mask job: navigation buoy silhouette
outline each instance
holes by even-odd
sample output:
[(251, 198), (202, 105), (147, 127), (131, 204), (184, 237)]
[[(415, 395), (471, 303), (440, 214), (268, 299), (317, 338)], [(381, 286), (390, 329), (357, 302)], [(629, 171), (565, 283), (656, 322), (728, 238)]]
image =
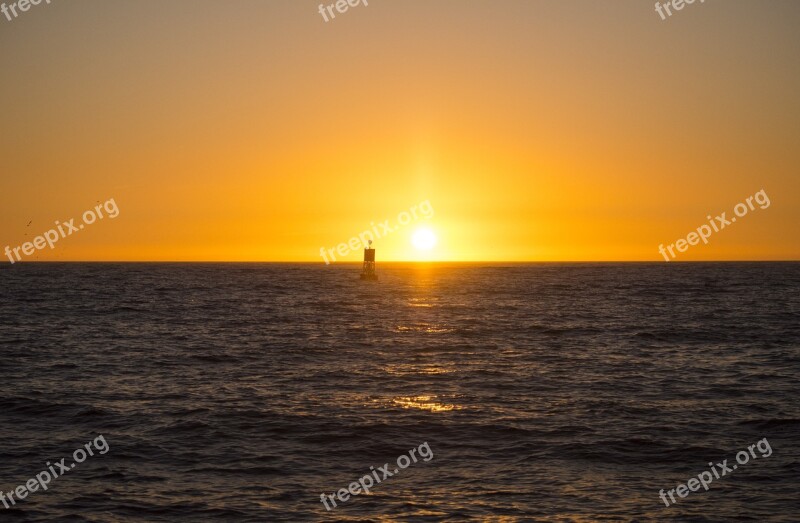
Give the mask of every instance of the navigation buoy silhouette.
[(376, 281), (378, 278), (375, 269), (375, 249), (371, 248), (373, 241), (369, 239), (368, 246), (364, 250), (364, 258), (362, 270), (360, 277), (361, 280), (367, 280)]

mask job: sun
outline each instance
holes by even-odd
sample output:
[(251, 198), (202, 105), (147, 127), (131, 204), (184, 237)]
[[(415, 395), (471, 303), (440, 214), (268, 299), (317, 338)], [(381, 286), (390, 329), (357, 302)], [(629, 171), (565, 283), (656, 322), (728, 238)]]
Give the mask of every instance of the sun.
[(417, 230), (416, 230), (412, 236), (412, 243), (417, 250), (431, 250), (437, 243), (437, 238), (434, 232), (428, 228), (422, 228)]

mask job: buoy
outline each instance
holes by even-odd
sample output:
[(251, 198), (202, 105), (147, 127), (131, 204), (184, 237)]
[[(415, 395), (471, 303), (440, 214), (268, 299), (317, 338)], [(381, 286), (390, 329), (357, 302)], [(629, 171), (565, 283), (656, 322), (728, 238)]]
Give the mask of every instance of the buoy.
[(371, 248), (373, 241), (369, 239), (368, 243), (369, 243), (368, 247), (364, 249), (364, 258), (362, 271), (360, 277), (361, 280), (367, 280), (376, 281), (378, 278), (375, 269), (375, 249)]

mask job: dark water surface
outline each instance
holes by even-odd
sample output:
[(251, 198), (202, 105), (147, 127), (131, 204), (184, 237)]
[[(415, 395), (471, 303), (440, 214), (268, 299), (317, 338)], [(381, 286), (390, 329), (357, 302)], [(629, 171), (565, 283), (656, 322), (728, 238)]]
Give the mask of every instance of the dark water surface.
[[(799, 522), (800, 511), (800, 264), (663, 264), (379, 265), (379, 283), (358, 281), (358, 267), (281, 264), (4, 264), (0, 273), (0, 489), (7, 493), (55, 462), (102, 434), (111, 451), (96, 454), (7, 510), (0, 503), (0, 521), (253, 521), (590, 521)], [(327, 513), (319, 498), (349, 484), (427, 441), (433, 454)], [(708, 469), (708, 461), (735, 463), (736, 453), (766, 437), (774, 453), (753, 460), (667, 508), (659, 498), (659, 489), (671, 489)]]

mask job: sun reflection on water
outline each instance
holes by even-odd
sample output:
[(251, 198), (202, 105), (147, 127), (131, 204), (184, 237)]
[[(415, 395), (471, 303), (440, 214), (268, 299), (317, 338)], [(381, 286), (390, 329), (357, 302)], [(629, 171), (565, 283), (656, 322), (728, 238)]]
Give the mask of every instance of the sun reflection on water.
[(430, 364), (399, 364), (395, 365), (388, 365), (382, 368), (387, 374), (396, 375), (434, 375), (451, 373), (455, 371), (455, 369), (446, 368), (438, 365)]
[(409, 298), (407, 305), (411, 307), (431, 308), (437, 306), (437, 303), (434, 303), (439, 300), (437, 298), (420, 297), (416, 298)]
[(421, 323), (414, 325), (399, 325), (392, 330), (395, 332), (417, 332), (437, 334), (448, 333), (454, 332), (456, 329), (445, 327), (444, 325), (436, 324)]
[(443, 412), (455, 410), (461, 410), (463, 407), (451, 404), (447, 404), (435, 401), (436, 397), (428, 395), (418, 395), (420, 396), (404, 397), (397, 397), (392, 400), (393, 404), (401, 407), (405, 409), (415, 409), (424, 410), (432, 412)]

